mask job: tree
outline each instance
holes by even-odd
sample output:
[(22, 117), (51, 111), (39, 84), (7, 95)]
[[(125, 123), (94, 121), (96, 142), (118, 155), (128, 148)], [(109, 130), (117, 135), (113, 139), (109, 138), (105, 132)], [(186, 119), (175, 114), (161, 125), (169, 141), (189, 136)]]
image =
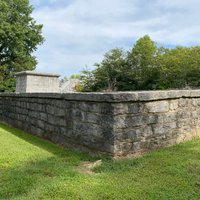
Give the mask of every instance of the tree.
[(196, 88), (200, 87), (200, 46), (198, 46), (190, 48), (189, 59), (188, 64), (187, 62), (185, 69), (186, 67), (186, 75), (185, 77), (187, 86), (192, 88)]
[(125, 60), (125, 55), (122, 49), (116, 48), (117, 49), (113, 49), (105, 54), (103, 59), (101, 63), (97, 63), (93, 66), (96, 66), (96, 69), (90, 72), (90, 71), (85, 70), (82, 77), (83, 82), (85, 90), (86, 91), (102, 91), (100, 90), (109, 91), (114, 91), (119, 90), (120, 85), (121, 77), (125, 75), (123, 72), (125, 71), (124, 68), (126, 63)]
[(15, 85), (15, 73), (24, 70), (34, 70), (37, 63), (36, 58), (31, 54), (36, 50), (38, 45), (42, 44), (44, 40), (41, 34), (42, 25), (38, 25), (31, 15), (33, 10), (32, 6), (30, 6), (28, 0), (0, 0), (0, 92), (10, 91), (14, 91)]
[(151, 38), (147, 35), (145, 35), (145, 36), (139, 39), (134, 46), (130, 52), (128, 52), (128, 56), (127, 60), (129, 67), (130, 65), (132, 79), (134, 79), (135, 84), (134, 89), (152, 89), (155, 81), (154, 81), (156, 77), (155, 76), (157, 73), (157, 69), (155, 64), (157, 51), (158, 51), (155, 42), (151, 40)]
[(186, 70), (188, 66), (189, 58), (190, 60), (189, 55), (190, 50), (189, 48), (181, 47), (176, 47), (175, 49), (171, 49), (167, 50), (163, 55), (161, 55), (159, 62), (161, 75), (160, 73), (159, 87), (161, 87), (158, 89), (178, 88), (182, 88), (186, 86), (186, 78), (185, 80), (186, 74)]
[(104, 57), (103, 61), (99, 64), (95, 64), (95, 65), (97, 68), (94, 73), (95, 76), (98, 81), (97, 82), (100, 86), (101, 84), (101, 88), (108, 91), (114, 91), (118, 90), (120, 80), (123, 70), (125, 66), (125, 55), (122, 49), (116, 48), (117, 49), (113, 49), (105, 54)]
[(105, 54), (103, 59), (101, 63), (95, 64), (96, 69), (91, 72), (87, 72), (84, 81), (84, 87), (82, 88), (87, 88), (86, 91), (102, 91), (100, 90), (109, 91), (114, 91), (119, 90), (124, 91), (146, 89), (152, 89), (153, 87), (155, 75), (158, 76), (157, 68), (155, 68), (155, 59), (157, 51), (157, 48), (155, 44), (150, 38), (149, 36), (144, 36), (138, 40), (130, 52), (124, 53), (122, 49), (117, 48), (110, 51)]
[(142, 90), (169, 89), (186, 88), (196, 88), (200, 87), (200, 46), (186, 48), (188, 47), (177, 47), (173, 49), (170, 49), (162, 47), (158, 48), (155, 43), (149, 36), (144, 36), (138, 40), (129, 53), (125, 53), (120, 49), (114, 49), (105, 54), (104, 58), (101, 63), (95, 65), (96, 69), (92, 71), (84, 71), (82, 82), (83, 91), (112, 91), (119, 90), (117, 91)]
[(96, 86), (94, 74), (94, 71), (92, 71), (86, 67), (87, 68), (83, 70), (81, 74), (81, 86), (82, 90), (80, 91), (84, 92), (88, 92), (97, 91)]

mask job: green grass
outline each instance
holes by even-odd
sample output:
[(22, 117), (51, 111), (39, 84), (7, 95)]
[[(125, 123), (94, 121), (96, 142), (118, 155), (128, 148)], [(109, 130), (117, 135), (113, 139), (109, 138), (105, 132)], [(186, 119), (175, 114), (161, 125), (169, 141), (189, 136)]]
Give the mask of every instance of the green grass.
[(0, 125), (0, 199), (3, 200), (52, 200), (77, 200), (105, 200), (109, 199), (118, 200), (116, 199), (129, 200), (133, 199), (140, 200), (176, 200), (184, 200), (188, 199), (193, 200), (200, 200), (200, 140), (198, 139), (179, 145), (150, 153), (141, 158), (121, 161), (114, 161), (104, 158), (101, 166), (95, 169), (96, 173), (91, 175), (78, 172), (76, 168), (82, 161), (94, 161), (95, 159), (86, 154), (62, 148), (43, 140), (37, 138), (16, 129), (10, 128), (4, 125)]

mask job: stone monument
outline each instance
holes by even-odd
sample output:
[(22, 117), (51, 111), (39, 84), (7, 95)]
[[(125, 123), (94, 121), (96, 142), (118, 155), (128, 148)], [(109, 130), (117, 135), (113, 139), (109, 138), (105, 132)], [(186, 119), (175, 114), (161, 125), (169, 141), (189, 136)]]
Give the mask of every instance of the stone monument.
[(58, 93), (60, 92), (59, 85), (59, 75), (55, 74), (44, 73), (40, 73), (32, 71), (21, 71), (23, 72), (16, 73), (16, 93)]

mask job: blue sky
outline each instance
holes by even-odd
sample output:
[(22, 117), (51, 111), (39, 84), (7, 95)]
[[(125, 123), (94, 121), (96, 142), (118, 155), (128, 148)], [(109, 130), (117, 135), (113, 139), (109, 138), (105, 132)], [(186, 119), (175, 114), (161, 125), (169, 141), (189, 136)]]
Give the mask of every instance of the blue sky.
[(199, 22), (200, 14), (199, 10), (200, 4), (200, 0), (110, 0), (29, 0), (34, 8), (33, 16), (37, 22), (43, 24), (43, 34), (46, 41), (35, 53), (38, 61), (37, 71), (46, 72), (57, 73), (63, 76), (68, 76), (79, 73), (87, 65), (90, 69), (94, 63), (101, 61), (104, 53), (113, 48), (118, 47), (128, 50), (132, 47), (136, 40), (144, 35), (148, 34), (159, 45), (163, 45), (167, 47), (173, 47), (179, 45), (188, 46), (200, 44), (200, 26)]

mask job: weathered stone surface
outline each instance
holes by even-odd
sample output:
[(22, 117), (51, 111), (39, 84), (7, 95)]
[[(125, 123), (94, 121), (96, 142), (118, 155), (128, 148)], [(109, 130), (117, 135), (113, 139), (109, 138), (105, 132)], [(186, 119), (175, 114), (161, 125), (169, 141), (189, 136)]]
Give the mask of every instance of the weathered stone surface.
[[(166, 91), (157, 91), (129, 92), (117, 92), (99, 93), (101, 92), (95, 93), (68, 93), (64, 94), (58, 93), (22, 93), (24, 94), (18, 93), (20, 94), (12, 93), (2, 93), (1, 92), (0, 97), (8, 97), (23, 98), (27, 99), (32, 97), (32, 99), (38, 100), (43, 102), (44, 101), (39, 98), (48, 100), (50, 99), (54, 100), (57, 99), (61, 99), (73, 101), (78, 102), (76, 101), (85, 102), (139, 102), (148, 101), (146, 102), (157, 100), (155, 101), (162, 100), (170, 100), (184, 98), (191, 98), (195, 97), (196, 98), (200, 98), (200, 90), (168, 90)], [(30, 101), (29, 99), (28, 102)]]
[(59, 78), (58, 80), (59, 75), (49, 74), (39, 73), (32, 71), (26, 71), (22, 72), (16, 73), (16, 92), (24, 93), (29, 92), (27, 93), (34, 92), (59, 92)]
[(146, 108), (148, 111), (148, 112), (152, 113), (151, 112), (155, 113), (166, 112), (170, 111), (169, 110), (169, 102), (167, 101), (153, 101), (155, 102), (150, 102), (145, 104)]
[(140, 92), (99, 93), (50, 94), (52, 93), (43, 94), (41, 93), (19, 94), (10, 94), (6, 93), (0, 94), (0, 120), (19, 128), (62, 145), (72, 144), (80, 148), (88, 149), (117, 157), (129, 155), (136, 155), (157, 148), (168, 146), (200, 136), (200, 90), (179, 90), (177, 91), (162, 91)]
[(170, 110), (176, 110), (178, 107), (178, 101), (176, 100), (172, 100), (168, 103), (170, 103)]

